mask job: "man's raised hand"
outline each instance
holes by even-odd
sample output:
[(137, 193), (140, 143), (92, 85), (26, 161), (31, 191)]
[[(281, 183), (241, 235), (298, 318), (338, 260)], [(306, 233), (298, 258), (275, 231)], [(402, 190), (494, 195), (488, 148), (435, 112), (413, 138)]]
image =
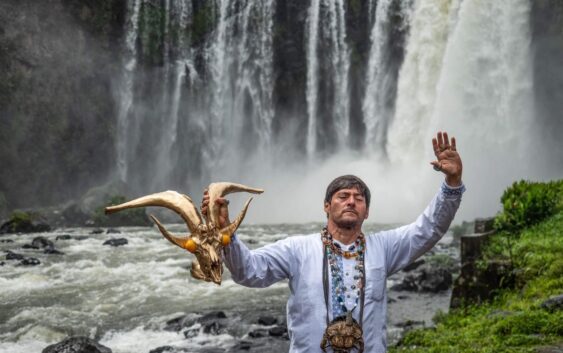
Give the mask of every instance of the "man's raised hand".
[(436, 138), (432, 138), (432, 144), (435, 156), (436, 156), (437, 160), (430, 162), (434, 167), (435, 170), (443, 172), (446, 176), (446, 182), (449, 186), (456, 187), (461, 185), (462, 169), (462, 162), (458, 152), (457, 153), (456, 141), (454, 137), (451, 138), (451, 144), (447, 132), (438, 132)]
[[(219, 214), (219, 225), (216, 225), (220, 228), (224, 228), (230, 224), (228, 211), (228, 207), (229, 201), (224, 198), (219, 198), (215, 200), (216, 204), (220, 205)], [(206, 218), (208, 217), (207, 213), (209, 209), (209, 197), (208, 190), (205, 188), (202, 200), (201, 208), (201, 212)]]

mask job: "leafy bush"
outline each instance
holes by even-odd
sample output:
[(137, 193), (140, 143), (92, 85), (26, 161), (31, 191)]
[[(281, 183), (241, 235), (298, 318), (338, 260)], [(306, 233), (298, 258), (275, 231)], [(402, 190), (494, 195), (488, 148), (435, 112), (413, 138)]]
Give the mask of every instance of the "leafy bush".
[(563, 180), (546, 183), (523, 181), (516, 182), (503, 193), (501, 200), (503, 207), (503, 211), (495, 218), (495, 230), (500, 231), (517, 232), (524, 228), (537, 223), (553, 215), (561, 208), (563, 196)]

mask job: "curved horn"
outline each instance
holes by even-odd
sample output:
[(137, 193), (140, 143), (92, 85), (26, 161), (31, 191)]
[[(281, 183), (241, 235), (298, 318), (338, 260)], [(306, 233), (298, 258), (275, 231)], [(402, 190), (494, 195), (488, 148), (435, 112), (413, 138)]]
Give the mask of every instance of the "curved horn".
[[(257, 194), (263, 193), (265, 191), (263, 189), (253, 188), (240, 184), (225, 182), (211, 183), (208, 188), (209, 200), (209, 210), (208, 214), (210, 219), (215, 225), (219, 224), (218, 220), (219, 214), (219, 206), (215, 202), (215, 200), (228, 194), (238, 192), (247, 192)], [(246, 207), (244, 211), (246, 213)]]
[(196, 232), (198, 227), (202, 222), (201, 216), (194, 205), (192, 200), (187, 196), (171, 190), (163, 192), (157, 193), (141, 197), (125, 203), (105, 208), (105, 213), (109, 214), (126, 209), (151, 206), (156, 206), (165, 207), (172, 210), (181, 216), (192, 233)]
[(191, 238), (190, 237), (186, 238), (181, 238), (174, 235), (169, 232), (155, 216), (151, 215), (150, 217), (155, 223), (164, 237), (171, 242), (171, 243), (180, 247), (187, 250), (188, 249), (187, 245), (187, 241)]
[(224, 228), (220, 230), (220, 233), (224, 235), (232, 236), (232, 235), (238, 228), (245, 216), (249, 205), (253, 198), (251, 196), (246, 202), (243, 208), (237, 217), (231, 224)]

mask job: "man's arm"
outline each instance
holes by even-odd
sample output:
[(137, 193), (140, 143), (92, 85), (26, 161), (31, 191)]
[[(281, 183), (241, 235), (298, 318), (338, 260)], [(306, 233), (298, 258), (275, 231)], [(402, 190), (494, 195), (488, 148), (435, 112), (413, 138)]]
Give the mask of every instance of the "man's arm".
[(266, 287), (283, 279), (289, 278), (292, 272), (291, 267), (293, 262), (292, 239), (290, 238), (283, 239), (255, 250), (251, 250), (236, 236), (234, 236), (231, 243), (224, 250), (224, 260), (232, 275), (233, 280), (239, 284), (250, 287)]
[(461, 197), (465, 189), (462, 183), (462, 163), (461, 158), (457, 150), (456, 139), (452, 137), (451, 142), (446, 132), (438, 132), (436, 138), (432, 138), (432, 147), (437, 160), (430, 162), (436, 171), (442, 171), (445, 175), (445, 180), (439, 192), (414, 223), (388, 232), (384, 232), (383, 238), (386, 254), (387, 275), (389, 275), (403, 268), (434, 246), (448, 229), (453, 219), (461, 201)]
[[(266, 287), (283, 279), (289, 278), (292, 272), (291, 268), (293, 252), (291, 248), (293, 242), (290, 238), (284, 239), (255, 250), (251, 250), (235, 235), (233, 235), (230, 244), (224, 248), (224, 260), (227, 267), (230, 271), (235, 282), (242, 285), (250, 287)], [(228, 200), (219, 197), (215, 202), (220, 206), (219, 211), (219, 227), (222, 228), (230, 224), (228, 212)], [(209, 207), (209, 196), (206, 189), (203, 196), (201, 210), (206, 217)]]
[(381, 237), (385, 250), (387, 275), (390, 275), (400, 270), (409, 264), (429, 250), (438, 242), (448, 229), (460, 204), (462, 194), (466, 188), (463, 185), (453, 188), (449, 186), (444, 182), (439, 192), (432, 200), (423, 213), (417, 219), (414, 223), (389, 231), (382, 232)]

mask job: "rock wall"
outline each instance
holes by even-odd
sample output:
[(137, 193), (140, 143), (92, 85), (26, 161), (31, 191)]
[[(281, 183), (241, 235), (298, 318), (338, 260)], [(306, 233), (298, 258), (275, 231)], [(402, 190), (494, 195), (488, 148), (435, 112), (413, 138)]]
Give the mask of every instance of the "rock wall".
[(114, 163), (115, 102), (112, 95), (112, 81), (119, 69), (119, 47), (125, 2), (116, 0), (91, 1), (51, 0), (40, 1), (24, 0), (3, 0), (0, 5), (0, 115), (0, 216), (9, 209), (55, 203), (80, 195), (82, 190), (106, 178)]

